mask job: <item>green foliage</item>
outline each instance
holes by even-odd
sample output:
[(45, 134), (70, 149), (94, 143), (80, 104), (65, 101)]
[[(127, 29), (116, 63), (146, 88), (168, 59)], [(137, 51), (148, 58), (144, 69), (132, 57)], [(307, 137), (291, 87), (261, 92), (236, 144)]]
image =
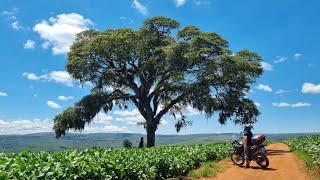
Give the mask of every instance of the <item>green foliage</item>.
[(127, 139), (123, 141), (123, 147), (126, 148), (132, 148), (132, 142), (129, 140)]
[(296, 150), (301, 152), (307, 154), (308, 158), (307, 159), (306, 165), (309, 167), (316, 166), (320, 167), (320, 135), (313, 135), (315, 136), (311, 136), (299, 137), (291, 139), (285, 140), (285, 143), (289, 145), (292, 150)]
[(73, 78), (83, 83), (90, 82), (94, 87), (89, 95), (79, 101), (72, 107), (54, 118), (54, 129), (58, 138), (66, 133), (68, 129), (82, 130), (86, 123), (90, 123), (94, 116), (101, 110), (108, 112), (114, 107), (127, 108), (129, 104), (134, 104), (145, 120), (139, 123), (147, 129), (147, 142), (149, 147), (154, 145), (154, 135), (162, 118), (166, 114), (173, 116), (176, 120), (175, 128), (179, 132), (182, 127), (192, 124), (187, 118), (183, 109), (190, 106), (201, 111), (209, 117), (217, 112), (219, 116), (219, 122), (223, 124), (230, 119), (237, 124), (254, 123), (259, 112), (252, 100), (248, 99), (246, 95), (249, 91), (251, 86), (263, 72), (261, 65), (262, 58), (257, 54), (248, 50), (242, 50), (233, 53), (226, 40), (216, 33), (202, 31), (193, 25), (180, 29), (180, 23), (175, 20), (164, 17), (154, 17), (146, 20), (140, 29), (133, 29), (125, 28), (108, 30), (101, 32), (93, 30), (89, 30), (79, 33), (68, 54), (66, 69)]
[(25, 151), (17, 154), (0, 154), (0, 179), (77, 179), (163, 179), (185, 175), (191, 170), (199, 166), (201, 162), (217, 160), (223, 159), (227, 156), (231, 149), (230, 143), (217, 143), (206, 145), (180, 146), (165, 146), (157, 148), (139, 149), (114, 149), (94, 148), (86, 149), (82, 151), (72, 150), (58, 153), (38, 152), (39, 153)]

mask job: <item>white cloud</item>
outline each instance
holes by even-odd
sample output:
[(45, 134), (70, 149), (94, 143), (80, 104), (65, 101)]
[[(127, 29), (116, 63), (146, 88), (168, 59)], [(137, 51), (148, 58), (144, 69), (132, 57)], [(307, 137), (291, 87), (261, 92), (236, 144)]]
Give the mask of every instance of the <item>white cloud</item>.
[(27, 40), (24, 44), (24, 48), (27, 49), (33, 49), (35, 46), (35, 41), (31, 40)]
[(49, 100), (48, 102), (47, 100), (47, 105), (51, 108), (55, 109), (59, 109), (62, 107), (60, 105), (54, 102)]
[(281, 56), (277, 56), (277, 60), (273, 62), (276, 63), (281, 63), (287, 60), (289, 58)]
[(47, 75), (43, 76), (45, 75), (38, 76), (33, 73), (24, 72), (22, 75), (28, 79), (30, 80), (34, 80), (47, 79), (48, 78)]
[(302, 93), (316, 94), (320, 94), (320, 84), (316, 85), (318, 84), (308, 83), (304, 83), (302, 87)]
[(47, 41), (46, 41), (42, 43), (41, 46), (43, 49), (48, 49), (50, 47), (50, 43)]
[(261, 107), (261, 104), (258, 102), (254, 102), (254, 103), (257, 107)]
[(73, 80), (69, 74), (65, 71), (52, 71), (49, 76), (50, 79), (48, 80), (52, 80), (58, 83), (64, 84), (68, 86), (73, 86)]
[(207, 0), (196, 0), (194, 1), (195, 5), (199, 6), (206, 5), (210, 5), (211, 3), (211, 1)]
[(67, 73), (69, 72), (63, 71), (53, 71), (48, 74), (39, 75), (39, 76), (33, 73), (25, 72), (22, 75), (28, 79), (31, 80), (37, 80), (50, 81), (54, 81), (54, 82), (63, 84), (67, 86), (72, 87), (73, 85), (73, 81), (72, 77)]
[(160, 125), (167, 125), (169, 123), (167, 121), (162, 119), (160, 122)]
[(282, 94), (286, 92), (285, 90), (281, 89), (278, 90), (274, 93), (277, 94)]
[(294, 56), (295, 59), (298, 60), (302, 57), (302, 54), (300, 53), (295, 53)]
[(178, 7), (183, 6), (186, 2), (186, 0), (174, 0), (174, 1), (176, 5), (176, 7)]
[[(35, 120), (0, 120), (0, 135), (10, 135), (17, 134), (19, 135), (36, 133), (49, 132), (53, 132), (52, 128), (53, 126), (53, 121), (46, 119), (42, 120), (38, 119), (33, 119)], [(110, 118), (103, 118), (105, 119), (98, 117), (101, 118), (97, 121), (86, 126), (83, 132), (80, 133), (86, 133), (84, 134), (93, 133), (113, 133), (126, 132), (130, 132), (127, 127), (123, 126), (117, 126), (110, 124)], [(69, 131), (69, 133), (76, 133), (73, 131)]]
[[(125, 132), (129, 132), (128, 128), (125, 126), (120, 126), (112, 125), (111, 122), (113, 119), (113, 117), (103, 112), (100, 112), (94, 117), (93, 122), (86, 126), (83, 132), (84, 133), (116, 133)], [(136, 123), (135, 124), (136, 126)]]
[(303, 107), (308, 107), (312, 105), (310, 103), (298, 102), (299, 103), (292, 104), (293, 109), (294, 108)]
[(70, 100), (74, 98), (73, 96), (58, 96), (58, 99), (62, 101), (66, 101)]
[(264, 70), (268, 71), (272, 71), (273, 70), (273, 66), (270, 64), (266, 62), (261, 62), (261, 66), (262, 66)]
[(278, 107), (289, 107), (292, 105), (290, 104), (285, 102), (282, 102), (278, 103), (272, 103), (273, 106)]
[(8, 96), (7, 93), (3, 92), (0, 91), (0, 97), (3, 96)]
[(18, 13), (18, 8), (11, 8), (13, 9), (3, 11), (2, 14), (3, 15), (8, 16), (12, 16), (16, 15), (17, 11)]
[(13, 8), (9, 10), (7, 10), (2, 12), (1, 14), (6, 17), (7, 20), (10, 21), (11, 27), (16, 30), (18, 30), (23, 29), (23, 25), (22, 27), (21, 25), (17, 19), (16, 15), (18, 11), (18, 9), (17, 8)]
[(11, 27), (16, 30), (18, 30), (23, 29), (23, 28), (17, 20), (16, 20), (11, 23)]
[(112, 119), (113, 121), (113, 117), (109, 115), (105, 114), (107, 113), (99, 112), (93, 119), (93, 123), (101, 123), (99, 124), (104, 123), (110, 124), (111, 122)]
[(285, 102), (282, 102), (278, 103), (272, 103), (273, 106), (278, 107), (290, 107), (294, 108), (307, 107), (311, 106), (311, 105), (310, 103), (300, 102), (294, 104), (290, 104)]
[(99, 126), (92, 124), (91, 124), (84, 128), (84, 129), (82, 133), (124, 133), (124, 132), (128, 133), (130, 132), (126, 126), (122, 126), (108, 125), (99, 125)]
[(0, 135), (4, 135), (17, 134), (21, 135), (22, 134), (27, 134), (45, 132), (52, 132), (53, 130), (52, 131), (53, 124), (47, 119), (43, 120), (37, 119), (33, 119), (35, 120), (14, 120), (10, 121), (6, 120), (0, 120)]
[(138, 122), (143, 122), (145, 121), (143, 117), (140, 113), (137, 108), (136, 108), (132, 110), (114, 111), (113, 114), (117, 116), (115, 119), (115, 120), (120, 122), (124, 122), (129, 125), (137, 125)]
[(52, 52), (54, 55), (63, 54), (69, 52), (71, 46), (75, 39), (77, 33), (79, 33), (90, 28), (93, 24), (90, 19), (86, 19), (81, 15), (76, 13), (72, 13), (66, 14), (58, 14), (56, 17), (50, 17), (49, 20), (44, 20), (34, 26), (33, 30), (39, 34), (41, 38), (44, 42), (42, 47), (46, 48), (51, 47)]
[(139, 0), (133, 0), (132, 3), (132, 7), (138, 11), (140, 13), (145, 16), (146, 15), (148, 14), (148, 9), (143, 5), (139, 2), (137, 1)]
[(184, 109), (183, 108), (182, 113), (187, 116), (195, 116), (201, 114), (201, 112), (194, 108), (189, 105)]
[(262, 84), (260, 84), (255, 88), (257, 89), (268, 92), (272, 92), (272, 88), (270, 86)]

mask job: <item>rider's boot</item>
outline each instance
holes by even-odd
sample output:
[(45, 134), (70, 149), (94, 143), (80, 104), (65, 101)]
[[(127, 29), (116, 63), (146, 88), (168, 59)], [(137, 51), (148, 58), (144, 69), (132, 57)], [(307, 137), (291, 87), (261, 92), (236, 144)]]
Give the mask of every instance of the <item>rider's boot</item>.
[(244, 167), (249, 168), (250, 161), (246, 160), (246, 166)]

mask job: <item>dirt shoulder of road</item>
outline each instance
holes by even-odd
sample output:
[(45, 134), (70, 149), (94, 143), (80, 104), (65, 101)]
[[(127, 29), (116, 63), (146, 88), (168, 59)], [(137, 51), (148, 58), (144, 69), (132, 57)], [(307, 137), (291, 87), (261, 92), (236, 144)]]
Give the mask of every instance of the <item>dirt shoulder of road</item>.
[(267, 148), (270, 164), (268, 168), (263, 170), (254, 162), (251, 161), (250, 168), (239, 167), (232, 164), (231, 161), (225, 160), (217, 163), (216, 169), (219, 169), (219, 167), (224, 167), (222, 171), (217, 172), (215, 177), (206, 177), (208, 178), (203, 177), (198, 179), (202, 179), (209, 180), (207, 179), (220, 180), (234, 180), (232, 179), (241, 180), (253, 180), (257, 179), (262, 180), (306, 180), (310, 179), (307, 174), (304, 168), (303, 161), (297, 158), (297, 156), (289, 150), (289, 148), (286, 144), (280, 143), (270, 144)]

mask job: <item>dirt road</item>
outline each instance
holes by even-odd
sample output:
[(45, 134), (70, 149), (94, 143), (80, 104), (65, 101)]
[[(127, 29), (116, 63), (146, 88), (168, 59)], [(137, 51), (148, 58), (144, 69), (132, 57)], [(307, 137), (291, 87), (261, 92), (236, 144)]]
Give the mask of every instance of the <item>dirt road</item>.
[(289, 149), (287, 145), (280, 143), (275, 144), (267, 146), (268, 152), (268, 157), (270, 162), (269, 169), (263, 170), (254, 162), (250, 163), (251, 168), (246, 169), (242, 167), (238, 167), (233, 165), (220, 174), (216, 177), (210, 179), (217, 180), (304, 180), (308, 178), (303, 170), (303, 167), (296, 157), (293, 153), (289, 151)]

